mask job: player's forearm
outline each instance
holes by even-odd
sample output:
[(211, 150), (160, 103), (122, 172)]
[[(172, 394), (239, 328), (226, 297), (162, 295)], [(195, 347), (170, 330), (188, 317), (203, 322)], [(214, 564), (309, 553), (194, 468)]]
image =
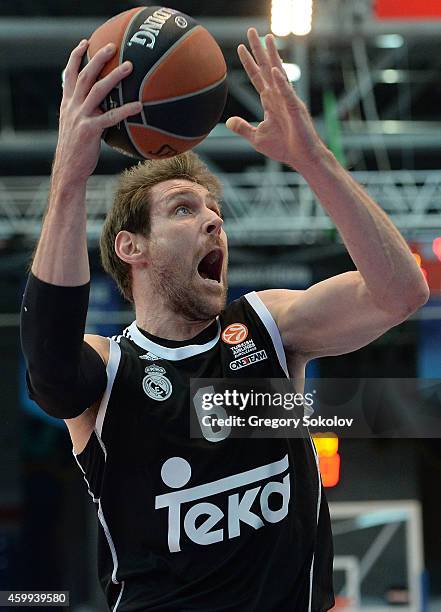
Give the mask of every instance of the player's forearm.
[(404, 239), (386, 214), (369, 196), (366, 192), (337, 161), (331, 153), (323, 148), (315, 163), (307, 167), (302, 173), (325, 209), (335, 223), (352, 258), (377, 304), (385, 310), (411, 312), (427, 301), (428, 295), (427, 284), (413, 256)]
[(41, 235), (32, 265), (32, 272), (37, 278), (51, 284), (63, 286), (77, 286), (85, 284), (90, 281), (90, 273), (87, 246), (86, 223), (86, 181), (76, 181), (61, 174), (54, 168), (51, 184), (48, 209), (43, 224)]

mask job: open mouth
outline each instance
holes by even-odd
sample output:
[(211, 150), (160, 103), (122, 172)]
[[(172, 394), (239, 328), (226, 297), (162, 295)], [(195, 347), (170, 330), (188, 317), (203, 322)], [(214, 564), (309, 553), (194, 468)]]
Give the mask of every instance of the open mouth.
[(199, 274), (203, 279), (207, 279), (215, 281), (220, 284), (223, 262), (223, 253), (221, 249), (214, 249), (202, 258), (199, 264), (197, 269)]

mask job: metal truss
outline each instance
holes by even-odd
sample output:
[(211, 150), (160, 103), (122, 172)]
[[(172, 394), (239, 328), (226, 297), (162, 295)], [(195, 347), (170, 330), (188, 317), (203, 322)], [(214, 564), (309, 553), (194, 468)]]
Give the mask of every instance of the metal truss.
[[(278, 245), (323, 243), (337, 240), (333, 224), (302, 177), (296, 173), (271, 170), (259, 171), (250, 169), (240, 173), (219, 173), (225, 189), (224, 205), (225, 225), (231, 245)], [(371, 195), (390, 216), (399, 229), (409, 238), (417, 232), (441, 231), (441, 171), (393, 171), (388, 172), (353, 172), (354, 178), (365, 187)], [(20, 236), (35, 239), (40, 235), (42, 219), (47, 205), (49, 182), (48, 177), (8, 177), (0, 180), (0, 240)], [(87, 194), (88, 208), (88, 235), (91, 246), (98, 242), (103, 220), (112, 203), (116, 176), (94, 176), (89, 179)]]

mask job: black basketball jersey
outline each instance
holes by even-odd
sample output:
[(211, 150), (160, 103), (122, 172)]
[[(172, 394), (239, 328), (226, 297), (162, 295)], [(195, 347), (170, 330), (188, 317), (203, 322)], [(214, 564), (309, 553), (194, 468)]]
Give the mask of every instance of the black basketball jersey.
[(287, 378), (288, 372), (281, 337), (272, 316), (255, 292), (232, 302), (210, 327), (188, 342), (164, 341), (144, 333), (133, 323), (120, 336), (110, 339), (110, 354), (107, 368), (108, 384), (98, 412), (95, 429), (83, 452), (75, 456), (99, 511), (98, 572), (110, 609), (122, 612), (160, 611), (325, 612), (334, 604), (332, 584), (332, 543), (329, 514), (318, 470), (318, 461), (311, 438), (242, 439), (226, 437), (192, 439), (189, 434), (190, 403), (189, 381), (196, 378)]

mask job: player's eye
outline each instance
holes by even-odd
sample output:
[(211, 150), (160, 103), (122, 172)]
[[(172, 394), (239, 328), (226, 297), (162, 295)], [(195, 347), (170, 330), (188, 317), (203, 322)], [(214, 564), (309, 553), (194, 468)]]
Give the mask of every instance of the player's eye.
[(191, 213), (191, 211), (189, 207), (184, 205), (179, 205), (175, 210), (175, 215), (180, 216), (186, 216)]

